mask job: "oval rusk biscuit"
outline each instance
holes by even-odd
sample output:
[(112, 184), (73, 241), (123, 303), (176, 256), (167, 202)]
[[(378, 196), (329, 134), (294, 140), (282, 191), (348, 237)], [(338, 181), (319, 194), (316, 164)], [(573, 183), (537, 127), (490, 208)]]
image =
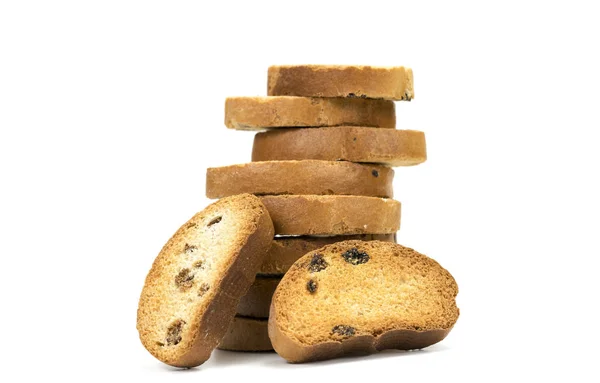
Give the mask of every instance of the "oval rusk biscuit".
[(208, 198), (216, 198), (243, 193), (248, 193), (260, 195), (303, 194), (328, 195), (360, 195), (380, 197), (392, 197), (394, 170), (388, 167), (377, 165), (366, 165), (353, 163), (345, 161), (331, 161), (306, 160), (302, 161), (264, 161), (207, 169), (206, 178), (206, 194)]
[(399, 229), (401, 209), (400, 202), (390, 199), (359, 196), (328, 196), (306, 195), (286, 195), (282, 196), (260, 196), (262, 201), (268, 209), (274, 225), (276, 234), (283, 235), (327, 235), (372, 234), (387, 234), (394, 233)]
[(140, 297), (137, 316), (137, 327), (142, 343), (153, 356), (167, 364), (179, 367), (191, 367), (199, 365), (206, 361), (225, 333), (234, 316), (239, 301), (253, 282), (273, 238), (273, 226), (267, 210), (257, 197), (246, 194), (221, 199), (195, 215), (179, 229), (161, 250), (148, 274)]
[(269, 67), (268, 74), (268, 96), (341, 97), (354, 97), (410, 101), (414, 97), (413, 80), (412, 70), (401, 66), (392, 67), (355, 66), (349, 65), (283, 65)]
[(319, 98), (276, 96), (274, 97), (231, 97), (226, 99), (225, 108), (225, 125), (229, 128), (241, 130), (256, 130), (287, 127), (316, 127), (349, 125), (388, 128), (396, 128), (395, 104), (391, 101), (384, 100), (349, 99), (345, 98)]
[(293, 265), (280, 282), (272, 299), (269, 321), (269, 336), (275, 351), (289, 362), (302, 362), (333, 358), (351, 354), (369, 354), (385, 349), (420, 349), (441, 341), (451, 330), (460, 315), (454, 299), (458, 293), (458, 287), (452, 275), (435, 261), (407, 247), (387, 242), (346, 241), (323, 247), (302, 257)]
[(420, 131), (369, 128), (365, 127), (332, 127), (330, 128), (296, 129), (282, 129), (274, 131), (262, 132), (255, 135), (252, 153), (252, 161), (295, 160), (318, 160), (335, 161), (342, 160), (354, 162), (377, 163), (392, 166), (407, 166), (419, 164), (426, 160), (426, 146), (424, 133)]

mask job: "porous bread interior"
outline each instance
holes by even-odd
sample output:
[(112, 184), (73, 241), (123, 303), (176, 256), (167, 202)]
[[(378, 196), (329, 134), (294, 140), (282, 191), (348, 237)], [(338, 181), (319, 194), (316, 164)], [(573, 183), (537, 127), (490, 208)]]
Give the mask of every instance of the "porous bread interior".
[[(420, 331), (451, 328), (456, 321), (459, 313), (455, 300), (459, 288), (452, 276), (435, 261), (411, 249), (390, 242), (370, 241), (347, 241), (324, 247), (318, 251), (328, 265), (324, 270), (311, 272), (308, 267), (315, 252), (309, 253), (296, 262), (281, 281), (273, 299), (273, 306), (278, 326), (287, 336), (305, 345), (312, 345), (328, 341), (339, 341), (346, 338), (333, 332), (335, 326), (350, 326), (355, 329), (353, 336), (366, 335), (378, 336), (390, 330), (401, 329)], [(370, 259), (365, 263), (354, 265), (346, 261), (341, 255), (352, 248), (368, 254)], [(310, 280), (316, 284), (316, 291), (312, 294), (306, 286)]]
[[(191, 347), (200, 317), (220, 286), (221, 281), (235, 258), (248, 239), (248, 235), (255, 231), (263, 209), (257, 200), (246, 195), (229, 197), (216, 202), (196, 215), (180, 228), (163, 248), (157, 258), (147, 278), (138, 309), (138, 328), (143, 343), (152, 354), (161, 355), (167, 360), (175, 359)], [(177, 330), (171, 331), (171, 342), (168, 341), (170, 327), (183, 321), (180, 334), (176, 335)], [(187, 278), (180, 275), (183, 269), (188, 269)], [(179, 343), (172, 342), (181, 336)]]

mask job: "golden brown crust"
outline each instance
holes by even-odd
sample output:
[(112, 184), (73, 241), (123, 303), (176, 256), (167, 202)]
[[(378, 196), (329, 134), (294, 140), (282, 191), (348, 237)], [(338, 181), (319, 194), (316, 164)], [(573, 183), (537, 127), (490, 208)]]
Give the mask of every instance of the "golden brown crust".
[(306, 194), (325, 195), (361, 195), (379, 197), (393, 197), (393, 184), (394, 170), (386, 166), (357, 164), (345, 161), (327, 161), (306, 160), (302, 161), (265, 161), (207, 169), (206, 180), (206, 194), (208, 198), (221, 198), (226, 196), (244, 193), (249, 193), (259, 195)]
[(326, 196), (304, 195), (287, 195), (283, 196), (265, 196), (259, 197), (268, 209), (275, 228), (275, 233), (281, 235), (323, 235), (380, 234), (394, 233), (399, 230), (401, 210), (400, 202), (390, 199), (359, 196)]
[(362, 234), (358, 235), (335, 236), (325, 237), (311, 237), (307, 236), (293, 237), (276, 237), (273, 241), (259, 272), (258, 276), (281, 276), (301, 257), (308, 253), (327, 245), (342, 241), (353, 240), (358, 240), (367, 241), (376, 240), (390, 242), (395, 242), (395, 234)]
[(343, 98), (317, 98), (276, 96), (274, 97), (232, 97), (226, 99), (225, 108), (225, 124), (228, 128), (242, 130), (257, 130), (286, 127), (299, 127), (350, 126), (364, 126), (386, 128), (396, 128), (395, 106), (392, 101), (384, 100), (351, 99)]
[[(137, 327), (143, 344), (153, 356), (167, 364), (178, 367), (191, 367), (199, 365), (206, 361), (225, 333), (234, 315), (239, 300), (252, 283), (274, 236), (272, 223), (267, 210), (257, 197), (247, 194), (224, 198), (214, 203), (185, 223), (166, 244), (156, 259), (147, 277), (140, 299), (138, 310)], [(226, 229), (226, 225), (230, 219), (237, 224), (232, 236), (223, 240), (227, 243), (218, 258), (204, 261), (213, 263), (210, 271), (202, 265), (192, 263), (194, 254), (203, 250), (201, 244), (212, 244), (212, 239)], [(194, 268), (198, 274), (195, 279), (186, 279), (184, 274), (177, 275), (174, 270), (189, 270)], [(211, 282), (210, 288), (204, 289), (199, 274), (209, 272), (212, 277), (205, 280)], [(173, 323), (179, 325), (176, 332), (164, 324)]]
[(271, 343), (276, 352), (290, 363), (300, 363), (337, 358), (350, 355), (371, 354), (387, 349), (411, 350), (424, 348), (439, 342), (447, 336), (451, 329), (440, 329), (423, 331), (405, 330), (391, 330), (378, 336), (368, 335), (358, 336), (342, 341), (333, 341), (312, 345), (305, 345), (289, 337), (279, 328), (274, 320), (269, 320), (268, 330)]
[(264, 319), (268, 318), (271, 301), (274, 292), (281, 278), (279, 277), (264, 277), (258, 276), (245, 294), (240, 300), (237, 309), (236, 315)]
[(402, 67), (387, 67), (330, 65), (283, 65), (281, 66), (271, 66), (268, 71), (268, 96), (275, 96), (338, 97), (354, 97), (410, 101), (414, 97), (413, 80), (413, 74), (411, 69)]
[(420, 131), (383, 129), (360, 127), (335, 127), (331, 128), (295, 129), (283, 129), (255, 134), (251, 161), (297, 160), (320, 160), (333, 161), (342, 160), (354, 162), (377, 163), (392, 166), (407, 166), (419, 164), (426, 160), (426, 146), (424, 133)]
[(459, 314), (455, 299), (459, 289), (453, 277), (435, 261), (409, 248), (386, 242), (345, 241), (317, 249), (318, 256), (309, 253), (294, 264), (280, 282), (272, 299), (269, 321), (269, 335), (274, 348), (280, 356), (293, 363), (327, 359), (352, 354), (369, 354), (385, 349), (420, 349), (438, 342), (445, 338), (455, 324)]
[(272, 351), (273, 349), (268, 334), (268, 320), (253, 318), (236, 316), (232, 322), (226, 334), (217, 348), (221, 350), (236, 351)]

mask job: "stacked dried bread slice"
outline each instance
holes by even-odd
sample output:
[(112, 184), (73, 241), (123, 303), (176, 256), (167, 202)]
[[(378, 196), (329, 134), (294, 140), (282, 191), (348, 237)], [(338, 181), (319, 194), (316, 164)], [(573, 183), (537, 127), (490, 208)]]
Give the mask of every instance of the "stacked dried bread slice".
[(413, 73), (411, 69), (399, 66), (395, 67), (384, 67), (345, 65), (279, 65), (268, 68), (268, 96), (284, 96), (326, 97), (384, 99), (399, 101), (404, 100), (409, 101), (414, 97), (413, 80)]
[(226, 99), (225, 110), (225, 125), (229, 128), (243, 130), (258, 130), (287, 127), (314, 127), (341, 126), (345, 125), (390, 128), (394, 128), (396, 124), (395, 107), (393, 101), (383, 100), (349, 99), (345, 98), (328, 98), (275, 96), (273, 97), (232, 97)]
[(394, 170), (386, 166), (371, 164), (359, 164), (345, 161), (297, 160), (287, 161), (264, 161), (207, 169), (206, 178), (206, 194), (208, 198), (220, 198), (231, 195), (243, 193), (249, 193), (260, 195), (354, 195), (388, 198), (393, 197), (393, 186)]
[[(374, 240), (395, 241), (395, 233), (400, 227), (400, 203), (392, 199), (394, 171), (389, 166), (419, 164), (427, 159), (423, 132), (396, 130), (395, 100), (409, 100), (413, 98), (412, 71), (403, 67), (383, 68), (360, 66), (310, 66), (278, 66), (269, 68), (268, 97), (241, 97), (227, 98), (225, 106), (225, 125), (230, 128), (244, 130), (268, 130), (255, 136), (251, 163), (208, 169), (206, 194), (210, 198), (218, 198), (239, 193), (251, 193), (259, 196), (271, 215), (276, 235), (266, 260), (254, 284), (238, 306), (236, 328), (247, 326), (246, 321), (267, 319), (273, 292), (286, 270), (302, 255), (325, 245), (345, 240)], [(248, 350), (248, 344), (265, 344), (233, 336), (224, 348), (235, 349), (236, 340), (240, 342), (240, 349)]]
[(299, 259), (284, 276), (273, 297), (269, 322), (269, 336), (276, 351), (289, 362), (302, 362), (332, 358), (349, 354), (369, 354), (385, 349), (420, 349), (438, 342), (445, 338), (454, 325), (459, 314), (455, 299), (459, 288), (450, 273), (433, 260), (409, 248), (397, 244), (381, 242), (346, 241), (326, 246)]
[(425, 136), (421, 131), (396, 130), (395, 102), (414, 98), (412, 70), (401, 67), (302, 65), (269, 67), (268, 96), (227, 98), (225, 109), (225, 126), (241, 130), (268, 130), (255, 135), (251, 163), (207, 169), (206, 195), (210, 198), (222, 198), (184, 224), (162, 249), (149, 273), (139, 302), (137, 327), (143, 344), (158, 359), (173, 366), (190, 367), (204, 363), (214, 348), (236, 351), (276, 351), (290, 362), (302, 362), (390, 348), (408, 349), (425, 347), (446, 337), (459, 315), (455, 300), (458, 289), (451, 275), (431, 259), (395, 243), (400, 223), (400, 203), (393, 199), (393, 166), (413, 166), (426, 160)]

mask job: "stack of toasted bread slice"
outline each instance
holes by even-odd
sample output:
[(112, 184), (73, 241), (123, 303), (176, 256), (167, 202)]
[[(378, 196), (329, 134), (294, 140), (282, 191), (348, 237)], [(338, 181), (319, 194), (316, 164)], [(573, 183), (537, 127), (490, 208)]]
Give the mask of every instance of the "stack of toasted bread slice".
[(412, 70), (402, 67), (299, 65), (268, 68), (268, 96), (227, 98), (225, 105), (225, 125), (232, 129), (261, 131), (256, 133), (250, 163), (207, 169), (206, 196), (219, 200), (181, 227), (159, 254), (146, 280), (138, 311), (138, 329), (144, 346), (161, 361), (177, 366), (195, 366), (207, 359), (214, 348), (237, 351), (266, 351), (274, 349), (290, 362), (318, 360), (354, 353), (369, 353), (388, 348), (408, 349), (425, 347), (444, 339), (459, 316), (455, 301), (458, 289), (452, 276), (436, 262), (419, 253), (395, 243), (401, 216), (401, 204), (393, 198), (394, 166), (414, 166), (427, 160), (424, 132), (396, 129), (395, 101), (410, 101), (414, 96)]

